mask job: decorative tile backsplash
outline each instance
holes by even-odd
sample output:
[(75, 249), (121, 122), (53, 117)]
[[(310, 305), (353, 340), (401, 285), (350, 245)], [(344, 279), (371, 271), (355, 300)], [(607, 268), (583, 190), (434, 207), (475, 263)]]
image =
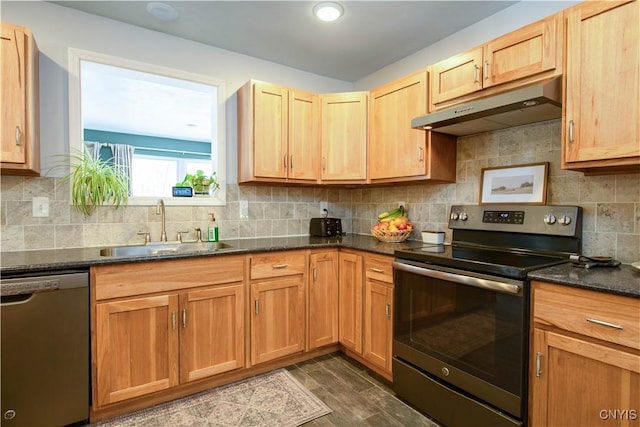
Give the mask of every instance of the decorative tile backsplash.
[[(405, 201), (416, 230), (414, 238), (419, 239), (419, 230), (446, 231), (446, 241), (450, 241), (450, 232), (447, 228), (448, 211), (452, 204), (476, 204), (479, 200), (481, 168), (550, 161), (547, 204), (581, 205), (584, 210), (583, 233), (583, 253), (587, 255), (608, 255), (627, 263), (640, 261), (640, 174), (591, 176), (560, 169), (560, 120), (552, 121), (466, 137), (458, 139), (457, 182), (453, 184), (398, 185), (354, 188), (242, 186), (228, 185), (226, 207), (184, 207), (166, 206), (167, 235), (175, 241), (178, 231), (191, 231), (184, 239), (195, 239), (194, 227), (206, 230), (209, 211), (215, 212), (221, 240), (308, 234), (310, 217), (320, 216), (320, 201), (327, 201), (330, 216), (343, 218), (343, 231), (367, 234), (376, 221), (376, 213), (392, 208), (395, 201)], [(135, 244), (144, 242), (137, 231), (149, 231), (154, 242), (160, 238), (160, 216), (156, 215), (154, 206), (129, 206), (118, 209), (100, 206), (95, 214), (87, 218), (70, 208), (68, 186), (57, 184), (58, 179), (2, 176), (0, 201), (1, 251), (9, 251)], [(50, 200), (50, 217), (32, 218), (32, 197), (47, 196)], [(249, 201), (249, 220), (239, 219), (239, 200)]]

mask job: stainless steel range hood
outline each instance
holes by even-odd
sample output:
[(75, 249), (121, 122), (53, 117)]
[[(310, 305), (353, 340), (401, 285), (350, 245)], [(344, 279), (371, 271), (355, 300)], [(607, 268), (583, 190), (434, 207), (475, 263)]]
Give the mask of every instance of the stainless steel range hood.
[(490, 131), (557, 118), (561, 117), (561, 78), (555, 78), (539, 84), (491, 96), (413, 119), (411, 123), (412, 128), (430, 130), (447, 134), (461, 136)]

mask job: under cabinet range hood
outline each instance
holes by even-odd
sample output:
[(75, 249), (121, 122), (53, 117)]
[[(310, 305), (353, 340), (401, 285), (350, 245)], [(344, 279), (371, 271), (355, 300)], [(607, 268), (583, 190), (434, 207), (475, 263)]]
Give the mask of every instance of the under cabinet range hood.
[(561, 78), (556, 78), (534, 85), (491, 96), (412, 119), (411, 128), (430, 130), (451, 135), (462, 136), (554, 119), (561, 117)]

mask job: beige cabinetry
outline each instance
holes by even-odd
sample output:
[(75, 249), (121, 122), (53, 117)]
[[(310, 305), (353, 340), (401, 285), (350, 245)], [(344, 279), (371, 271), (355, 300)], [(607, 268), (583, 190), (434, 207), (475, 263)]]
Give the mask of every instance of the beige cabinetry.
[(40, 175), (39, 114), (38, 50), (35, 40), (29, 29), (4, 23), (0, 23), (2, 34), (0, 40), (0, 67), (2, 78), (0, 79), (1, 107), (0, 133), (1, 137), (1, 174), (26, 175)]
[(163, 390), (167, 390), (185, 383), (243, 367), (245, 358), (245, 340), (244, 257), (228, 256), (214, 260), (202, 259), (163, 261), (98, 266), (91, 268), (92, 286), (92, 340), (93, 406), (97, 408)]
[(530, 425), (535, 426), (575, 426), (640, 425), (640, 417), (637, 413), (640, 400), (640, 300), (632, 298), (538, 282), (533, 282), (533, 315), (532, 342), (530, 362)]
[(411, 119), (427, 113), (427, 98), (428, 74), (425, 69), (375, 89), (370, 92), (369, 129), (369, 177), (371, 183), (377, 183), (422, 180), (430, 180), (444, 182), (454, 182), (456, 169), (456, 152), (457, 142), (455, 137), (413, 129), (411, 127)]
[(365, 183), (367, 179), (367, 152), (368, 136), (367, 129), (368, 107), (368, 92), (352, 92), (349, 93), (324, 94), (320, 96), (321, 112), (321, 182), (326, 183), (342, 184), (357, 183)]
[(563, 103), (562, 168), (595, 173), (603, 173), (619, 170), (640, 171), (640, 3), (636, 1), (626, 2), (595, 1), (582, 3), (566, 11), (566, 51), (565, 96)]
[(251, 297), (250, 307), (251, 337), (251, 364), (254, 365), (276, 359), (288, 355), (304, 351), (305, 331), (305, 285), (307, 265), (305, 251), (287, 251), (264, 254), (250, 255)]
[(338, 310), (339, 254), (338, 250), (329, 250), (327, 251), (313, 251), (309, 257), (309, 267), (307, 300), (307, 350), (309, 350), (338, 342)]
[(433, 111), (475, 98), (489, 95), (499, 91), (525, 85), (562, 74), (562, 57), (563, 35), (562, 14), (559, 13), (521, 28), (473, 49), (456, 55), (430, 66), (429, 111)]
[(362, 354), (363, 286), (363, 255), (355, 252), (346, 252), (341, 250), (339, 256), (339, 342), (344, 348), (359, 354)]
[(386, 375), (391, 376), (393, 321), (393, 282), (392, 257), (371, 254), (367, 254), (365, 258), (365, 286), (364, 335), (364, 347), (363, 358), (383, 371)]
[(238, 171), (240, 183), (251, 182), (289, 182), (314, 183), (318, 182), (319, 166), (319, 102), (316, 94), (291, 89), (277, 85), (258, 81), (250, 81), (238, 91)]

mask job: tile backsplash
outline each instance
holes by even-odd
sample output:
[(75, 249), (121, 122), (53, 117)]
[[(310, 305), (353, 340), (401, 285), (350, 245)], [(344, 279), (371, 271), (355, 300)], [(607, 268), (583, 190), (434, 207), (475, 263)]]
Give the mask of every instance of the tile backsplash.
[[(608, 255), (627, 263), (640, 261), (640, 174), (590, 176), (560, 169), (560, 120), (458, 138), (457, 182), (453, 184), (420, 184), (354, 188), (243, 186), (227, 185), (227, 205), (223, 207), (184, 207), (166, 206), (167, 233), (170, 240), (175, 239), (178, 231), (191, 231), (186, 239), (195, 239), (194, 227), (206, 230), (209, 211), (215, 212), (221, 240), (308, 234), (309, 218), (320, 215), (320, 202), (327, 200), (330, 216), (343, 218), (343, 231), (368, 235), (378, 213), (392, 207), (395, 201), (405, 201), (416, 230), (438, 230), (447, 232), (447, 242), (451, 237), (446, 225), (451, 204), (476, 204), (479, 200), (481, 168), (541, 162), (550, 162), (547, 199), (548, 204), (578, 205), (583, 207), (583, 253), (587, 255)], [(12, 251), (102, 246), (143, 243), (137, 231), (150, 231), (152, 240), (158, 240), (160, 232), (160, 217), (156, 215), (154, 206), (129, 206), (122, 208), (101, 207), (91, 216), (86, 218), (69, 207), (69, 193), (67, 185), (58, 185), (57, 179), (1, 176), (1, 251)], [(50, 217), (32, 218), (32, 198), (40, 196), (50, 198)], [(249, 220), (239, 219), (239, 200), (249, 201)]]

